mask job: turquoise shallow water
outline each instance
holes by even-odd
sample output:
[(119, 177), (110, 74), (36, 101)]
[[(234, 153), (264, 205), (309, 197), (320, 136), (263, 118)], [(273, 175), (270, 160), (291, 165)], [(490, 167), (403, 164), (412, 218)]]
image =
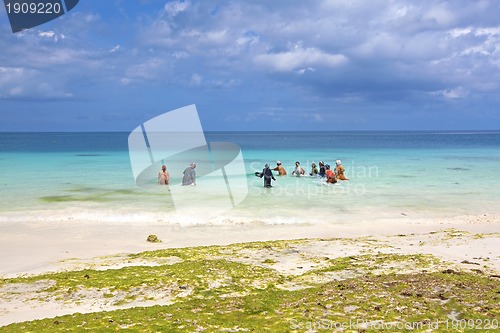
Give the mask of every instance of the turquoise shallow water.
[[(194, 214), (188, 217), (176, 215), (170, 193), (163, 186), (145, 190), (135, 185), (129, 158), (126, 133), (0, 133), (0, 221), (93, 220), (107, 222), (148, 221), (183, 224), (228, 222), (235, 223), (283, 223), (310, 222), (345, 223), (393, 218), (447, 218), (459, 215), (493, 213), (499, 213), (500, 191), (500, 132), (336, 132), (285, 132), (265, 133), (206, 133), (207, 140), (232, 142), (241, 146), (247, 175), (240, 175), (248, 181), (248, 197), (236, 207), (209, 220), (205, 219), (212, 206), (219, 198), (215, 195), (205, 195), (192, 210)], [(279, 158), (290, 174), (295, 161), (299, 161), (309, 173), (310, 163), (322, 160), (333, 165), (336, 159), (341, 159), (351, 181), (327, 187), (319, 180), (307, 177), (278, 177), (272, 189), (264, 189), (262, 180), (252, 175), (256, 171), (261, 171), (264, 164), (269, 162), (273, 167)], [(202, 188), (189, 188), (185, 191), (202, 191)]]

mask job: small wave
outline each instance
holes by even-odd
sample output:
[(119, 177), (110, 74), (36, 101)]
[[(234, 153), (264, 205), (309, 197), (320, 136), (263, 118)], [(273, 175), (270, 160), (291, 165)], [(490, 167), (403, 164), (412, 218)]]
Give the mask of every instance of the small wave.
[(54, 196), (45, 196), (38, 198), (42, 201), (50, 203), (65, 202), (108, 202), (112, 200), (101, 196), (83, 196), (61, 195), (56, 195)]
[(75, 156), (82, 157), (91, 157), (106, 156), (110, 156), (106, 154), (94, 154), (90, 153), (88, 154), (75, 154)]

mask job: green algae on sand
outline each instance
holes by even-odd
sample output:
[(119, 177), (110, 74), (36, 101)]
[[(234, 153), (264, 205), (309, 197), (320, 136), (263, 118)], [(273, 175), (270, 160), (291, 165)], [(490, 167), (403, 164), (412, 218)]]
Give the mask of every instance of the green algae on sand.
[[(106, 332), (110, 331), (147, 332), (305, 332), (312, 327), (319, 331), (333, 331), (336, 326), (350, 321), (359, 325), (347, 331), (380, 332), (385, 324), (405, 328), (397, 331), (420, 332), (428, 331), (431, 324), (434, 331), (448, 332), (451, 320), (466, 320), (494, 324), (500, 317), (500, 279), (484, 272), (460, 269), (431, 255), (411, 254), (378, 253), (332, 258), (301, 252), (313, 242), (326, 242), (326, 240), (293, 240), (159, 250), (130, 255), (129, 260), (150, 260), (176, 258), (169, 264), (159, 264), (155, 266), (134, 266), (103, 270), (90, 269), (46, 274), (2, 280), (0, 286), (4, 287), (12, 284), (40, 285), (38, 292), (33, 294), (41, 304), (51, 297), (68, 306), (85, 301), (85, 297), (99, 297), (111, 304), (105, 311), (84, 314), (76, 313), (53, 318), (13, 324), (0, 328), (0, 332)], [(298, 267), (284, 269), (279, 256), (270, 257), (277, 252), (299, 261), (293, 263)], [(169, 304), (157, 305), (163, 300), (154, 295), (168, 295)], [(466, 327), (455, 330), (459, 332), (473, 331)], [(140, 306), (147, 301), (153, 306)]]

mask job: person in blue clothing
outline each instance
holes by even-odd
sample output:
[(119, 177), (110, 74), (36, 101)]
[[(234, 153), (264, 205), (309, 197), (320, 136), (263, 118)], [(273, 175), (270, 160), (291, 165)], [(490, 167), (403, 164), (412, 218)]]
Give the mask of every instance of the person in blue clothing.
[(183, 186), (192, 185), (196, 185), (196, 170), (195, 172), (196, 165), (195, 163), (191, 163), (190, 166), (185, 169), (183, 173), (184, 175), (182, 180), (182, 184)]

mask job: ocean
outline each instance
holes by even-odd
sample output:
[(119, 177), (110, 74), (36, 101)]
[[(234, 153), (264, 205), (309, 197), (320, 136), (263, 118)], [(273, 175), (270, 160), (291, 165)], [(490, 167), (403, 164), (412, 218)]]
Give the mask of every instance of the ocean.
[[(240, 146), (246, 172), (239, 177), (246, 183), (247, 197), (232, 208), (214, 215), (213, 205), (220, 188), (182, 187), (173, 181), (172, 192), (166, 186), (140, 187), (135, 184), (128, 148), (128, 133), (0, 133), (0, 222), (87, 221), (102, 223), (160, 223), (186, 225), (198, 224), (295, 223), (326, 223), (341, 224), (403, 219), (425, 219), (432, 222), (464, 215), (495, 214), (500, 213), (500, 131), (414, 132), (206, 132), (205, 137), (208, 142), (229, 142)], [(343, 162), (349, 180), (333, 185), (326, 185), (316, 177), (291, 177), (295, 161), (299, 161), (309, 174), (311, 162), (323, 161), (333, 166), (338, 158)], [(263, 180), (253, 174), (261, 170), (266, 162), (274, 166), (279, 159), (288, 171), (287, 177), (276, 177), (272, 188), (263, 188)], [(191, 214), (177, 214), (172, 195), (181, 191), (194, 195), (205, 193), (192, 204)], [(158, 170), (151, 175), (153, 183)], [(169, 167), (168, 158), (165, 163)]]

